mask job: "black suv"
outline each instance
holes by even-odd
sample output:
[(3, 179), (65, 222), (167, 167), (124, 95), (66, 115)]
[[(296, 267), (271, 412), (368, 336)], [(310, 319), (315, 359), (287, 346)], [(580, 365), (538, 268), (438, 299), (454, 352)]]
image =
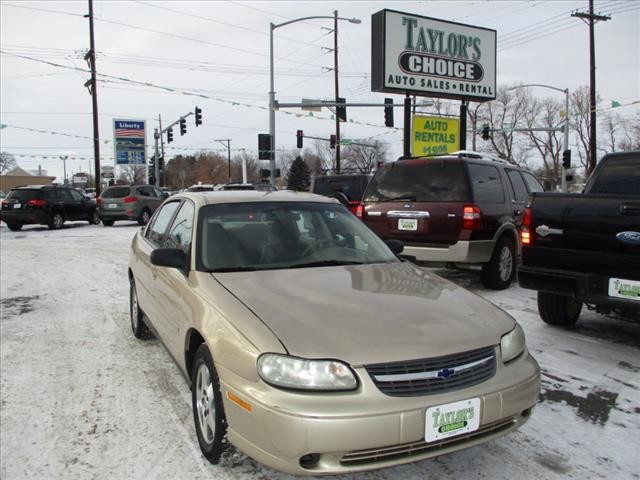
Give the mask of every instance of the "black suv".
[(330, 175), (316, 176), (312, 178), (310, 191), (313, 193), (338, 199), (344, 205), (349, 208), (352, 213), (356, 214), (358, 209), (361, 205), (362, 197), (367, 186), (373, 175), (371, 174), (341, 174), (339, 175)]
[(487, 288), (506, 289), (514, 279), (517, 258), (520, 251), (519, 232), (523, 211), (530, 192), (544, 191), (542, 185), (530, 173), (510, 164), (478, 153), (464, 151), (444, 156), (403, 159), (385, 165), (379, 169), (365, 192), (360, 216), (364, 222), (384, 240), (397, 239), (405, 243), (404, 253), (421, 261), (447, 262), (482, 265), (482, 281)]
[(41, 224), (46, 225), (51, 229), (60, 229), (65, 221), (88, 221), (91, 225), (100, 223), (96, 202), (74, 188), (49, 185), (35, 185), (12, 189), (6, 199), (2, 200), (2, 208), (0, 212), (0, 219), (5, 222), (10, 230), (18, 231), (26, 224)]

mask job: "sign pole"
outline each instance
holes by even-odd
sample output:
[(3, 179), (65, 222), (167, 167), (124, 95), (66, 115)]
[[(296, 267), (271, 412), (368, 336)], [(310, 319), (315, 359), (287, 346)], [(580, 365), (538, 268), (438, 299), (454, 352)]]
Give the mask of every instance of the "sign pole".
[(155, 145), (154, 158), (154, 166), (155, 186), (158, 187), (159, 175), (159, 139), (160, 135), (159, 129), (155, 129), (154, 136)]
[[(158, 188), (160, 187), (160, 178), (159, 165), (159, 161), (157, 161), (155, 166), (156, 170), (156, 182), (155, 186)], [(160, 134), (160, 138), (159, 139), (160, 141), (161, 157), (164, 163), (164, 144), (162, 136), (162, 134)], [(161, 114), (159, 114), (159, 131), (162, 132), (162, 127)]]
[(411, 157), (411, 110), (412, 104), (410, 95), (407, 91), (404, 101), (404, 140), (403, 157)]
[(462, 97), (460, 107), (460, 129), (459, 134), (460, 150), (466, 150), (466, 140), (467, 118), (467, 103), (465, 98)]

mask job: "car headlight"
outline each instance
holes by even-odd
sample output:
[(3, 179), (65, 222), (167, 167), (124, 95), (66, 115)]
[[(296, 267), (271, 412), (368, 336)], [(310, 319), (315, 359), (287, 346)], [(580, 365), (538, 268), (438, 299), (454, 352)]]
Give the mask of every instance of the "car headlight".
[(352, 370), (344, 363), (334, 360), (311, 360), (283, 355), (267, 353), (260, 356), (257, 363), (258, 373), (264, 381), (274, 386), (293, 389), (342, 391), (356, 389), (358, 383)]
[(525, 333), (517, 322), (515, 328), (511, 331), (503, 336), (500, 343), (503, 363), (506, 363), (518, 357), (525, 349)]

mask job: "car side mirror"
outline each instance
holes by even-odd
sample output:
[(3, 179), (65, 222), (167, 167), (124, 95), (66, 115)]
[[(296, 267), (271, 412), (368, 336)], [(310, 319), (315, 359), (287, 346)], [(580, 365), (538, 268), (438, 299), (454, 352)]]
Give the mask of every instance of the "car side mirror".
[(159, 248), (152, 251), (150, 256), (150, 260), (153, 265), (172, 268), (177, 268), (181, 270), (185, 270), (186, 264), (186, 255), (183, 250), (175, 248)]
[(402, 253), (404, 249), (404, 245), (402, 241), (395, 239), (390, 239), (385, 241), (386, 244), (395, 255), (399, 255)]
[(164, 199), (169, 198), (169, 194), (166, 192), (162, 192), (161, 194), (161, 198)]

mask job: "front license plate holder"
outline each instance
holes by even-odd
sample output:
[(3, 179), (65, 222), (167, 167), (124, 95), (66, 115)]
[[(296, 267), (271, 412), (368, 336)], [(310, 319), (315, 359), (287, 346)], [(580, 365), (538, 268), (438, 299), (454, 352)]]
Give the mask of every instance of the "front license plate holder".
[(407, 231), (417, 231), (418, 225), (418, 220), (414, 218), (399, 218), (398, 221), (398, 230)]
[(430, 443), (459, 435), (468, 433), (478, 430), (480, 422), (481, 406), (481, 401), (479, 397), (469, 399), (431, 407), (426, 410), (425, 425), (425, 442)]
[(619, 298), (636, 301), (640, 302), (640, 281), (631, 280), (616, 278), (609, 278), (608, 292), (609, 296)]

